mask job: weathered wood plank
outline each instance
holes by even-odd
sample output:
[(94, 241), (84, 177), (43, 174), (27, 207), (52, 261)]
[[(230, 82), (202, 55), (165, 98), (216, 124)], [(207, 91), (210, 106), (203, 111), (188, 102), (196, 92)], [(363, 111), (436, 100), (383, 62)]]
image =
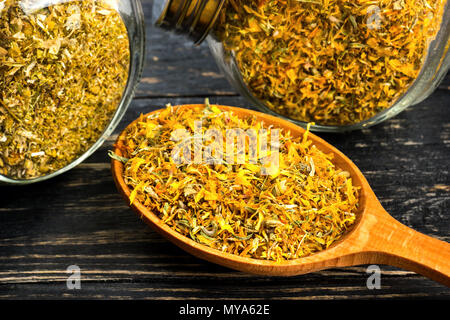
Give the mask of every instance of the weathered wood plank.
[(142, 2), (146, 21), (146, 63), (141, 82), (136, 93), (136, 97), (166, 97), (181, 96), (192, 97), (210, 95), (210, 96), (223, 95), (236, 95), (236, 92), (228, 83), (220, 72), (212, 57), (206, 42), (196, 47), (188, 38), (161, 30), (152, 25), (152, 1), (147, 0)]
[[(303, 281), (292, 281), (292, 279), (279, 278), (268, 281), (264, 279), (254, 279), (230, 278), (226, 280), (222, 280), (215, 278), (205, 279), (193, 277), (188, 285), (182, 281), (186, 278), (165, 277), (130, 283), (119, 282), (112, 282), (102, 283), (101, 279), (94, 281), (83, 281), (80, 290), (68, 290), (65, 286), (65, 280), (43, 284), (41, 283), (9, 284), (5, 286), (11, 290), (0, 295), (0, 298), (18, 298), (16, 292), (23, 292), (27, 298), (52, 298), (56, 296), (60, 298), (72, 298), (109, 299), (113, 298), (128, 299), (209, 299), (216, 296), (222, 300), (247, 298), (260, 299), (310, 299), (315, 300), (319, 299), (352, 298), (398, 298), (406, 295), (410, 298), (428, 298), (438, 294), (445, 294), (445, 287), (438, 291), (426, 284), (420, 288), (416, 287), (416, 291), (407, 291), (416, 280), (410, 277), (399, 281), (384, 276), (382, 284), (384, 288), (376, 291), (370, 290), (356, 281), (351, 281), (347, 279), (324, 274), (323, 277), (308, 278)], [(397, 293), (392, 292), (393, 287), (398, 289)], [(235, 286), (238, 279), (239, 289)], [(123, 290), (126, 284), (128, 290)], [(185, 286), (180, 286), (181, 282)]]

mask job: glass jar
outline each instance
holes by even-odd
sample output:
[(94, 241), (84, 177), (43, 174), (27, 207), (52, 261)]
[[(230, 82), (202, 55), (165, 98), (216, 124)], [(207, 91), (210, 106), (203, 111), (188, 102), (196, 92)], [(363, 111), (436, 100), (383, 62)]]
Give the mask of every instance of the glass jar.
[(0, 183), (13, 184), (28, 184), (49, 179), (69, 170), (79, 164), (96, 151), (118, 125), (132, 99), (143, 68), (145, 34), (143, 10), (138, 0), (2, 0), (0, 4)]
[(314, 122), (311, 130), (327, 132), (340, 132), (370, 127), (394, 116), (409, 106), (421, 102), (434, 91), (445, 76), (450, 66), (450, 12), (447, 0), (419, 1), (414, 0), (352, 2), (336, 0), (278, 2), (277, 0), (259, 1), (236, 0), (222, 1), (169, 0), (161, 1), (156, 0), (154, 6), (157, 26), (188, 35), (197, 44), (206, 38), (216, 62), (230, 83), (255, 107), (264, 112), (286, 118), (304, 127), (309, 122)]

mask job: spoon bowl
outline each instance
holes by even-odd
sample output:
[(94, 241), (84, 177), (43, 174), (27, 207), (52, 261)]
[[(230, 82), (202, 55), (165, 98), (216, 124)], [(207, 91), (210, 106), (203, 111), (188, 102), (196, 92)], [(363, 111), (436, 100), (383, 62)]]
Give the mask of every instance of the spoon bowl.
[[(389, 215), (383, 208), (363, 175), (353, 162), (337, 149), (319, 137), (309, 133), (308, 137), (322, 152), (334, 154), (333, 163), (339, 168), (349, 172), (354, 185), (360, 188), (359, 208), (356, 221), (342, 237), (327, 249), (308, 256), (281, 262), (250, 258), (222, 252), (194, 241), (172, 229), (160, 219), (157, 215), (136, 200), (130, 206), (142, 219), (156, 231), (182, 249), (199, 258), (233, 269), (254, 274), (277, 276), (292, 276), (335, 267), (342, 267), (366, 264), (385, 264), (416, 272), (450, 287), (450, 244), (420, 233), (402, 224)], [(236, 116), (243, 117), (254, 116), (265, 124), (290, 131), (294, 137), (303, 135), (304, 129), (288, 121), (266, 114), (246, 109), (220, 105), (216, 107), (226, 111), (232, 111)], [(119, 191), (128, 203), (131, 191), (124, 181), (123, 176), (124, 165), (119, 161), (112, 159), (112, 172), (115, 183)], [(197, 108), (203, 105), (181, 105), (173, 108)], [(118, 156), (122, 156), (121, 151), (116, 147), (114, 151)], [(147, 115), (158, 114), (162, 110), (156, 110)], [(124, 138), (124, 132), (118, 136), (118, 141)]]

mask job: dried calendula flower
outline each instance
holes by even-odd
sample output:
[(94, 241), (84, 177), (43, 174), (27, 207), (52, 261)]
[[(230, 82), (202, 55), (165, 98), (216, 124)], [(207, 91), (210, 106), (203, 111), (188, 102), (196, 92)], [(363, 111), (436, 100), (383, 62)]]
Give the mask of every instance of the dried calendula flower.
[(64, 167), (81, 155), (99, 138), (110, 121), (121, 100), (127, 80), (130, 57), (127, 30), (119, 14), (113, 6), (115, 0), (105, 2), (93, 0), (51, 2), (51, 6), (42, 8), (39, 1), (4, 0), (0, 4), (0, 174), (16, 179), (31, 179), (53, 172)]
[(304, 0), (300, 1), (266, 0), (257, 1), (243, 0), (229, 0), (221, 14), (214, 33), (222, 42), (226, 50), (233, 53), (243, 79), (251, 93), (268, 107), (278, 113), (297, 120), (325, 125), (346, 125), (361, 122), (392, 106), (407, 90), (418, 76), (423, 66), (429, 45), (439, 30), (447, 0), (409, 0), (387, 1), (360, 0), (356, 1), (330, 0)]
[[(308, 138), (308, 130), (303, 136), (293, 137), (290, 132), (279, 130), (277, 135), (273, 135), (278, 129), (265, 125), (253, 117), (241, 118), (230, 111), (224, 111), (215, 106), (207, 104), (193, 109), (169, 107), (156, 114), (143, 116), (126, 129), (124, 137), (116, 143), (122, 156), (110, 153), (111, 158), (124, 163), (123, 179), (131, 190), (130, 202), (138, 201), (153, 212), (158, 213), (161, 220), (178, 232), (198, 242), (224, 252), (253, 258), (280, 261), (307, 256), (327, 248), (343, 235), (355, 221), (358, 208), (359, 189), (353, 185), (349, 173), (336, 167), (333, 162), (333, 155), (323, 153)], [(236, 141), (242, 138), (246, 146), (239, 148), (229, 140), (229, 133), (237, 133)], [(252, 161), (252, 142), (258, 142), (256, 157), (260, 161)], [(266, 149), (261, 141), (270, 136), (271, 147)], [(173, 155), (184, 153), (185, 163)], [(278, 142), (273, 142), (272, 137), (278, 137)], [(243, 161), (236, 160), (243, 154)], [(230, 149), (233, 157), (228, 157)], [(196, 141), (201, 143), (196, 148)]]

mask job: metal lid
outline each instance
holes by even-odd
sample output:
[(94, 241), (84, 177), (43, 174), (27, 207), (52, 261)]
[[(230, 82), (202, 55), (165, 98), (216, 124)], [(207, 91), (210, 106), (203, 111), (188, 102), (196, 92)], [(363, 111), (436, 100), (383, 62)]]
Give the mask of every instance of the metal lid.
[(160, 0), (154, 4), (159, 6), (161, 12), (155, 24), (162, 28), (175, 31), (176, 33), (185, 34), (194, 41), (195, 45), (203, 41), (214, 24), (220, 11), (224, 4), (225, 0), (164, 0), (162, 4)]

